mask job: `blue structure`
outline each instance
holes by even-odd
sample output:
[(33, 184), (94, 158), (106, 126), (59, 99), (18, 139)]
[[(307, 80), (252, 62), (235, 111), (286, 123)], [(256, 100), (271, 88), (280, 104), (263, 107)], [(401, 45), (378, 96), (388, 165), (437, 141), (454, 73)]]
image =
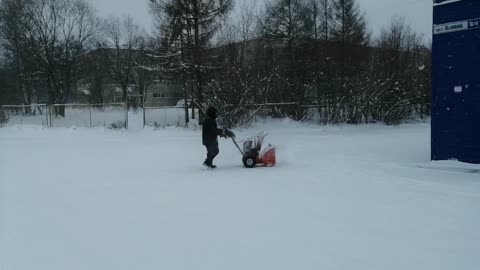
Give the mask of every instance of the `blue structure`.
[(480, 163), (480, 0), (434, 0), (434, 9), (432, 79), (432, 160), (441, 160), (456, 159), (464, 162), (475, 163)]

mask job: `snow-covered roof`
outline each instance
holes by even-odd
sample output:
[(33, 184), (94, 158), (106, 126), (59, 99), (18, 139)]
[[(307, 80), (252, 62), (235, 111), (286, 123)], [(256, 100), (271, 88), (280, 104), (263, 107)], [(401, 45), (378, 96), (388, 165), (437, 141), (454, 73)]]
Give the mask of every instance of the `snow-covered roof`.
[(442, 5), (449, 4), (462, 1), (463, 0), (434, 0), (434, 6), (438, 6)]

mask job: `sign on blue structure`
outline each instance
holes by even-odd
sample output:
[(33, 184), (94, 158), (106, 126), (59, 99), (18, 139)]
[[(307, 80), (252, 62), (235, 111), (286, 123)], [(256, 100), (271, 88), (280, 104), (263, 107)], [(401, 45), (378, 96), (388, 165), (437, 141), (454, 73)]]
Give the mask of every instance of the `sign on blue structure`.
[(432, 59), (432, 160), (444, 160), (453, 159), (473, 163), (480, 163), (480, 0), (434, 0), (434, 10)]

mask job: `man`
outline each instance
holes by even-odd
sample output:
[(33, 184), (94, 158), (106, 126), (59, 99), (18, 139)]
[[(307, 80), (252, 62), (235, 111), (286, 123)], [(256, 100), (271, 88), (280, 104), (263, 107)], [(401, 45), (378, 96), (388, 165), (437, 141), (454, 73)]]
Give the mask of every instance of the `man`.
[(209, 107), (206, 113), (206, 117), (204, 120), (202, 128), (202, 141), (207, 150), (207, 157), (203, 164), (205, 166), (212, 169), (217, 167), (213, 163), (213, 159), (218, 155), (219, 151), (218, 145), (218, 141), (217, 137), (219, 136), (227, 138), (228, 137), (234, 137), (233, 131), (218, 129), (216, 120), (217, 116), (217, 110), (213, 107)]

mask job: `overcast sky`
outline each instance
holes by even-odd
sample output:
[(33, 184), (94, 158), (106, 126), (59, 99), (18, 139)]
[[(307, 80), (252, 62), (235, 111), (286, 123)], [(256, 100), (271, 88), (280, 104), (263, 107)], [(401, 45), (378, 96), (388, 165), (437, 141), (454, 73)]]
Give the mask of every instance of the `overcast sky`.
[[(397, 15), (405, 17), (408, 23), (418, 32), (424, 35), (427, 41), (431, 39), (432, 27), (432, 0), (357, 0), (361, 9), (365, 12), (368, 22), (369, 28), (374, 35), (378, 33), (383, 25), (387, 24), (392, 16)], [(152, 27), (152, 18), (148, 9), (148, 0), (89, 0), (94, 6), (102, 17), (106, 17), (109, 15), (116, 15), (131, 14), (138, 24), (144, 27), (149, 32)], [(260, 6), (266, 0), (258, 0)], [(255, 1), (253, 0), (236, 0), (237, 2), (244, 1)]]

